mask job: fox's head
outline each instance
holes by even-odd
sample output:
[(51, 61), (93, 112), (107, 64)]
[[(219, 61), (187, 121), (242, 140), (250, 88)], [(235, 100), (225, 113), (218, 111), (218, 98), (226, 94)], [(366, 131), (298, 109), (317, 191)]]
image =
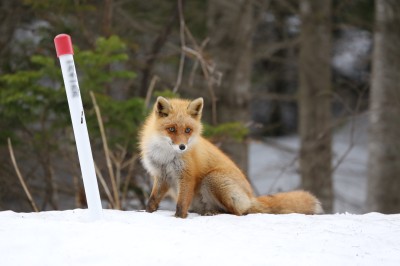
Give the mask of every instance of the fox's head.
[(191, 144), (193, 144), (202, 131), (201, 118), (203, 106), (203, 98), (199, 98), (192, 101), (177, 99), (167, 99), (163, 97), (158, 97), (153, 109), (155, 118), (155, 125), (157, 133), (172, 147), (175, 152), (183, 153), (190, 148)]

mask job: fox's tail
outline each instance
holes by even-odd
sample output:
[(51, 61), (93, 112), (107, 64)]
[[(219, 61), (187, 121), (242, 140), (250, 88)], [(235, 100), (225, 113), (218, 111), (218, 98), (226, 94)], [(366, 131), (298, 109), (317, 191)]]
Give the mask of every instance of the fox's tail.
[(252, 213), (261, 213), (284, 214), (292, 213), (311, 214), (323, 214), (324, 212), (320, 202), (317, 198), (310, 193), (305, 191), (291, 191), (293, 192), (288, 192), (273, 194), (274, 195), (263, 196), (256, 198), (250, 211)]

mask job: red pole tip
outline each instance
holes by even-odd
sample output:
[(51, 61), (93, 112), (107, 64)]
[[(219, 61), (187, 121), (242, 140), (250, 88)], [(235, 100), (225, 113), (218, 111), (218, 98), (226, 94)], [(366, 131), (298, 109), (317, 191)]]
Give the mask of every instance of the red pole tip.
[(70, 54), (74, 54), (72, 44), (71, 38), (69, 35), (65, 34), (59, 34), (54, 38), (55, 48), (56, 46), (57, 57), (60, 57), (61, 55)]

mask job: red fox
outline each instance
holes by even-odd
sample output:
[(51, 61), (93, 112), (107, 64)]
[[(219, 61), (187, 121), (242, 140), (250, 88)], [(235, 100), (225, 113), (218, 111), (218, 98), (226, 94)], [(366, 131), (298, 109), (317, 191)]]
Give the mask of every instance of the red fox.
[(153, 178), (154, 182), (151, 194), (146, 207), (146, 212), (153, 212), (157, 210), (160, 202), (170, 189), (177, 196), (176, 217), (186, 218), (189, 210), (204, 215), (211, 215), (221, 213), (227, 213), (237, 215), (256, 213), (285, 214), (289, 213), (322, 214), (323, 210), (319, 201), (310, 193), (303, 191), (295, 191), (259, 197), (254, 196), (251, 186), (245, 176), (232, 160), (210, 142), (201, 136), (202, 130), (201, 118), (203, 106), (203, 98), (199, 98), (192, 101), (179, 99), (166, 99), (162, 97), (158, 97), (152, 112), (145, 122), (140, 134), (140, 146), (142, 162), (145, 168)]

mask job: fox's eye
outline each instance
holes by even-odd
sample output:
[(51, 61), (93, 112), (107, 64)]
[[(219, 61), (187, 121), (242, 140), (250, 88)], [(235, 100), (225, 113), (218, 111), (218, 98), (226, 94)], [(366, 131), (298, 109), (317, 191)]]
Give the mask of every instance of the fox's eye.
[(190, 133), (191, 131), (191, 129), (190, 128), (186, 128), (185, 131), (185, 133)]
[(167, 129), (171, 132), (175, 132), (175, 128), (173, 127), (171, 127)]

